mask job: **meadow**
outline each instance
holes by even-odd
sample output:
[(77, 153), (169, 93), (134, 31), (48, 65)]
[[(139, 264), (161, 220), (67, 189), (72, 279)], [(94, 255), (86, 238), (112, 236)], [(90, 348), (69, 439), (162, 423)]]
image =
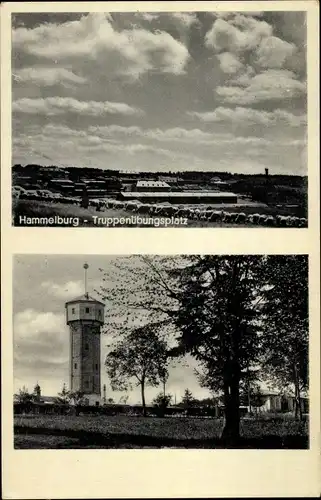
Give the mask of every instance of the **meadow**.
[[(120, 415), (111, 416), (36, 415), (20, 415), (14, 417), (14, 440), (16, 449), (97, 448), (208, 448), (226, 448), (220, 438), (223, 425), (223, 419), (206, 418), (170, 417), (165, 418), (124, 416)], [(304, 449), (308, 447), (308, 425), (307, 421), (300, 423), (291, 418), (270, 418), (241, 419), (241, 438), (237, 448), (268, 449)]]
[[(94, 217), (105, 218), (129, 218), (137, 216), (151, 220), (169, 216), (162, 213), (158, 215), (146, 213), (133, 212), (120, 208), (102, 208), (98, 211), (94, 206), (84, 208), (76, 204), (45, 201), (27, 200), (22, 199), (17, 201), (14, 206), (13, 219), (14, 226), (26, 225), (20, 222), (20, 216), (31, 217), (51, 217), (58, 216), (67, 218), (79, 218), (79, 227), (108, 227), (105, 225), (96, 225), (94, 221)], [(227, 204), (213, 205), (213, 210), (217, 210), (236, 215), (240, 212), (246, 216), (259, 213), (262, 217), (266, 216), (275, 217), (280, 211), (277, 207), (267, 206), (260, 203), (241, 203), (237, 204)], [(250, 227), (258, 227), (265, 224), (255, 223), (244, 220), (244, 222), (237, 221), (198, 219), (184, 218), (187, 224), (181, 227), (239, 228)], [(145, 222), (141, 224), (137, 223), (131, 223), (130, 227), (157, 227), (153, 222), (148, 224)], [(178, 226), (170, 222), (166, 227), (176, 227)], [(120, 223), (114, 227), (123, 227)], [(285, 215), (288, 213), (283, 209)], [(70, 222), (70, 227), (74, 224)]]

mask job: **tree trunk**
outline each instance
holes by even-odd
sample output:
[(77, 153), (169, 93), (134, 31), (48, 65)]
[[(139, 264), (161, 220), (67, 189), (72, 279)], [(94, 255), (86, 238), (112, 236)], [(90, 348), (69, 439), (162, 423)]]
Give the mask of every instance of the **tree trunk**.
[(224, 395), (225, 417), (225, 422), (221, 438), (225, 445), (232, 447), (239, 445), (240, 435), (240, 422), (239, 399), (239, 380), (235, 378), (228, 383), (226, 381), (224, 384)]
[(300, 420), (301, 422), (302, 420), (302, 410), (301, 405), (300, 388), (300, 384), (297, 367), (298, 366), (294, 365), (294, 375), (295, 395), (295, 418)]
[(303, 417), (301, 403), (301, 396), (300, 391), (299, 382), (297, 382), (297, 386), (295, 390), (296, 396), (296, 412), (297, 416), (295, 417), (299, 418), (300, 422), (302, 421)]
[(143, 414), (144, 418), (147, 414), (146, 409), (145, 395), (144, 391), (145, 387), (145, 381), (146, 380), (142, 379), (141, 384), (141, 394), (142, 400)]
[(251, 402), (251, 386), (249, 372), (249, 367), (247, 367), (247, 388), (248, 406), (248, 411), (250, 415), (252, 413)]

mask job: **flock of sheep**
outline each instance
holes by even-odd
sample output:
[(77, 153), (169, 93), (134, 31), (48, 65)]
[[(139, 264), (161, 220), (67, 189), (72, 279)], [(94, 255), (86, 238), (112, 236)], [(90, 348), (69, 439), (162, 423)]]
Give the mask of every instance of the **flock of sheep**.
[[(234, 224), (275, 227), (307, 227), (307, 219), (293, 216), (275, 215), (277, 216), (258, 214), (260, 213), (248, 214), (241, 212), (229, 212), (208, 206), (191, 206), (173, 205), (169, 203), (156, 204), (144, 203), (137, 201), (122, 202), (117, 200), (107, 199), (91, 199), (89, 204), (98, 211), (106, 209), (121, 209), (136, 214), (155, 217), (172, 217), (177, 218), (181, 217), (193, 221), (197, 221)], [(82, 200), (79, 198), (64, 196), (58, 193), (53, 193), (47, 190), (28, 191), (22, 188), (14, 188), (13, 193), (14, 198), (48, 201), (54, 203), (60, 203), (80, 205)]]

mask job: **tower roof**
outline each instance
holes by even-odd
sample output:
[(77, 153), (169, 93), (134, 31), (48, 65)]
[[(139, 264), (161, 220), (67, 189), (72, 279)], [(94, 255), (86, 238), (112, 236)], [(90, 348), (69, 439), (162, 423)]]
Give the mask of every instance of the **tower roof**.
[(104, 305), (102, 306), (106, 305), (104, 303), (93, 298), (87, 294), (83, 294), (83, 295), (66, 302), (66, 306), (68, 304), (80, 302), (89, 302)]

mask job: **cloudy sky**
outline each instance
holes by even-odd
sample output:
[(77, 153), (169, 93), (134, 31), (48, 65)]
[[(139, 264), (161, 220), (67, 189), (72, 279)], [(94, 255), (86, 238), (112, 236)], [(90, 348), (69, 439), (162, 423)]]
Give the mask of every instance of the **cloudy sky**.
[(13, 118), (13, 163), (30, 163), (140, 170), (210, 170), (253, 173), (262, 173), (267, 166), (272, 173), (307, 174), (305, 147), (306, 121), (306, 37), (305, 12), (196, 13), (102, 13), (18, 14), (13, 16), (12, 46)]
[[(88, 279), (88, 289), (91, 296), (99, 298), (93, 289), (99, 289), (102, 284), (102, 275), (98, 268), (108, 270), (115, 258), (110, 256), (78, 256), (64, 255), (60, 256), (32, 255), (17, 255), (14, 261), (13, 291), (14, 365), (14, 391), (25, 386), (32, 392), (37, 380), (41, 387), (43, 395), (56, 395), (61, 389), (63, 383), (69, 384), (69, 334), (65, 319), (64, 303), (84, 293), (84, 277), (83, 264), (86, 260), (89, 264)], [(166, 391), (176, 396), (178, 403), (187, 386), (196, 397), (208, 397), (208, 390), (200, 388), (194, 372), (196, 365), (191, 359), (186, 359), (171, 368)], [(124, 393), (111, 391), (110, 385), (103, 366), (101, 383), (107, 385), (107, 397), (113, 397), (117, 402)], [(110, 341), (110, 334), (104, 333), (101, 337), (101, 361), (103, 365)], [(108, 328), (108, 321), (113, 321), (118, 314), (107, 301), (105, 311), (105, 323)], [(130, 392), (128, 401), (132, 403), (140, 402), (140, 392), (138, 388)], [(147, 388), (146, 393), (148, 403), (159, 392), (160, 388)]]

